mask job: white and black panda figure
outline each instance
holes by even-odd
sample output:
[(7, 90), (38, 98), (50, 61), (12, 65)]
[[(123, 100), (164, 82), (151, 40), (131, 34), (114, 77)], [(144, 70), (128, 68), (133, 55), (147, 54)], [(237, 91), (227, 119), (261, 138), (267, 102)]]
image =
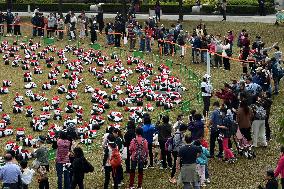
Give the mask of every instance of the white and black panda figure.
[(19, 67), (19, 61), (17, 60), (13, 60), (11, 64), (12, 67)]
[(27, 83), (24, 87), (26, 89), (30, 89), (37, 88), (37, 86), (35, 82), (31, 82)]
[(111, 78), (111, 82), (116, 82), (120, 79), (116, 76), (112, 76)]
[(23, 141), (25, 137), (25, 128), (17, 128), (16, 131), (16, 141)]
[(118, 95), (114, 93), (112, 94), (108, 97), (109, 101), (116, 101), (118, 99)]
[(74, 113), (74, 109), (73, 104), (71, 101), (68, 101), (67, 106), (65, 108), (65, 112), (68, 113)]
[(23, 106), (16, 104), (14, 105), (13, 106), (13, 113), (16, 114), (22, 113), (23, 109)]
[(145, 110), (149, 112), (153, 112), (154, 110), (154, 108), (151, 103), (148, 103), (147, 105), (146, 103)]
[(33, 136), (29, 135), (23, 140), (23, 146), (28, 147), (32, 147), (34, 144)]
[(34, 74), (42, 74), (43, 72), (40, 66), (36, 66), (35, 68), (34, 66)]
[(37, 121), (33, 126), (33, 131), (43, 131), (44, 127), (44, 124), (46, 124), (41, 121)]
[(57, 91), (59, 94), (63, 94), (68, 92), (67, 88), (62, 84), (61, 85), (60, 84), (57, 90)]
[(98, 115), (92, 115), (89, 121), (89, 125), (90, 124), (94, 126), (97, 125), (102, 126), (103, 125), (105, 121), (103, 117), (104, 116)]
[(9, 59), (5, 59), (4, 61), (4, 65), (9, 65), (10, 63)]
[(68, 79), (69, 77), (69, 70), (64, 70), (64, 71), (61, 76), (63, 79)]
[(11, 151), (14, 146), (16, 146), (16, 142), (12, 141), (7, 141), (5, 147), (6, 152), (7, 151)]
[(45, 111), (46, 112), (50, 111), (51, 108), (48, 102), (46, 100), (43, 104), (42, 109), (41, 107), (41, 111)]
[(62, 114), (61, 116), (62, 110), (59, 108), (58, 108), (54, 110), (53, 120), (62, 120)]
[(78, 98), (77, 91), (78, 90), (69, 90), (66, 96), (66, 99), (69, 100), (74, 100)]
[(88, 138), (92, 139), (96, 138), (97, 134), (97, 130), (90, 130), (87, 132)]
[(10, 126), (6, 127), (6, 129), (4, 130), (4, 134), (5, 136), (9, 136), (13, 135), (13, 127), (11, 126)]
[(104, 113), (105, 110), (103, 105), (97, 104), (93, 104), (92, 110), (91, 111), (91, 115), (102, 115), (100, 114)]
[(24, 82), (31, 82), (32, 80), (32, 74), (29, 72), (25, 72), (24, 75)]
[(4, 111), (3, 106), (3, 104), (0, 100), (0, 112), (3, 112)]
[(107, 116), (110, 122), (111, 121), (115, 122), (119, 122), (123, 121), (123, 117), (122, 113), (115, 111), (111, 111)]
[(50, 83), (46, 82), (44, 84), (43, 82), (42, 89), (45, 90), (50, 90), (51, 88), (51, 87)]
[(50, 85), (57, 85), (58, 83), (58, 79), (56, 78), (54, 78), (50, 80)]
[(6, 125), (10, 125), (11, 123), (11, 119), (9, 115), (9, 114), (4, 113), (3, 115), (2, 113), (2, 118), (6, 123)]
[(33, 107), (31, 106), (27, 106), (26, 108), (26, 112), (25, 116), (28, 117), (33, 117), (34, 115), (33, 111)]
[(78, 85), (77, 87), (77, 84), (73, 81), (69, 83), (68, 88), (69, 90), (73, 90), (77, 89)]
[(87, 93), (93, 93), (95, 91), (93, 87), (86, 85), (84, 90), (86, 94)]
[(0, 129), (5, 129), (7, 125), (6, 121), (3, 119), (1, 120), (0, 121)]
[(39, 61), (37, 60), (31, 60), (30, 63), (31, 66), (39, 66)]
[(3, 87), (8, 87), (12, 86), (12, 82), (9, 80), (3, 80)]
[(124, 99), (120, 99), (117, 103), (117, 106), (120, 107), (122, 107), (126, 105), (127, 103), (127, 101), (123, 98)]
[(51, 105), (51, 109), (57, 109), (59, 106), (60, 101), (59, 96), (54, 96), (52, 99)]
[(173, 103), (172, 103), (169, 101), (168, 101), (164, 103), (164, 109), (167, 110), (172, 109), (174, 107)]
[(83, 109), (82, 108), (80, 109), (76, 109), (76, 118), (78, 123), (81, 124), (83, 121)]
[(23, 160), (27, 161), (28, 160), (32, 158), (32, 153), (26, 149), (23, 149), (19, 152), (21, 153), (17, 156)]
[(0, 90), (0, 94), (8, 94), (9, 92), (9, 88), (7, 87), (1, 87)]
[(29, 70), (30, 69), (30, 65), (28, 64), (23, 64), (21, 68), (23, 69), (21, 70)]

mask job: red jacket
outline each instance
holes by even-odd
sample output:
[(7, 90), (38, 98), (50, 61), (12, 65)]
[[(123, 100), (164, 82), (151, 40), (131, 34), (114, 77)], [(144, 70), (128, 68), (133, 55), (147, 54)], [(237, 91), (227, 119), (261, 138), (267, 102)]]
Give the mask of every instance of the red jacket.
[(277, 166), (276, 170), (275, 168), (274, 176), (277, 177), (278, 177), (279, 173), (281, 176), (281, 178), (284, 178), (284, 155), (282, 155), (279, 160)]
[(148, 144), (146, 139), (145, 139), (141, 136), (136, 136), (136, 138), (132, 139), (131, 143), (130, 144), (129, 150), (131, 155), (131, 160), (135, 160), (135, 153), (137, 149), (137, 144), (136, 146), (135, 139), (136, 139), (138, 144), (140, 145), (141, 144), (143, 139), (144, 139), (143, 146), (143, 154), (144, 152), (146, 159), (148, 156)]

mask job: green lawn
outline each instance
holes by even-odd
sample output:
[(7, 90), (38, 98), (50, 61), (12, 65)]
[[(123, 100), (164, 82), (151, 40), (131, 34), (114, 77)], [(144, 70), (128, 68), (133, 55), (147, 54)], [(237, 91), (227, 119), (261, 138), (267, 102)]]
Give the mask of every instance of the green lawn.
[[(281, 108), (283, 91), (281, 89), (281, 93), (274, 101), (271, 118), (271, 124), (273, 132), (273, 139), (269, 144), (268, 148), (255, 150), (257, 156), (254, 160), (249, 160), (241, 158), (233, 165), (226, 164), (217, 160), (211, 160), (209, 164), (209, 170), (211, 177), (211, 184), (206, 188), (219, 189), (236, 188), (241, 189), (256, 188), (262, 181), (264, 175), (267, 168), (274, 168), (279, 154), (278, 151), (279, 144), (275, 142), (278, 127), (277, 120), (284, 114)], [(283, 28), (272, 25), (265, 24), (247, 23), (213, 22), (206, 22), (208, 33), (226, 35), (227, 31), (232, 30), (236, 37), (240, 30), (245, 28), (249, 33), (253, 42), (255, 35), (261, 35), (263, 40), (268, 46), (278, 41), (281, 49), (284, 48), (282, 35), (284, 35)], [(9, 94), (0, 96), (1, 101), (3, 102), (4, 112), (10, 114), (13, 127), (28, 127), (27, 132), (36, 136), (41, 133), (33, 134), (29, 125), (30, 118), (26, 118), (24, 114), (16, 115), (12, 115), (12, 103), (15, 93), (18, 92), (22, 95), (26, 94), (23, 88), (24, 83), (22, 76), (24, 72), (20, 67), (14, 68), (7, 66), (3, 63), (0, 72), (0, 81), (7, 79), (12, 80), (12, 87), (9, 88)], [(186, 73), (180, 73), (179, 64), (182, 63), (195, 72), (200, 78), (206, 71), (206, 65), (191, 65), (191, 50), (187, 49), (186, 57), (182, 59), (174, 57), (174, 65), (172, 69), (173, 75), (178, 76), (182, 82), (188, 89), (183, 95), (183, 98), (188, 99), (194, 98), (198, 90), (195, 84), (188, 80)], [(95, 167), (95, 172), (91, 174), (86, 175), (85, 182), (86, 189), (102, 188), (104, 177), (101, 168), (102, 156), (100, 147), (96, 147), (89, 151), (86, 155)], [(84, 110), (84, 119), (89, 120), (91, 107), (90, 94), (83, 93), (85, 85), (89, 85), (103, 89), (98, 82), (88, 71), (89, 66), (85, 66), (82, 75), (84, 79), (83, 83), (79, 85), (78, 92), (79, 98), (72, 103), (83, 106)], [(147, 189), (155, 188), (159, 189), (170, 188), (177, 188), (168, 182), (170, 174), (170, 170), (160, 170), (157, 165), (156, 168), (145, 171), (144, 182), (143, 186)], [(212, 81), (215, 89), (222, 87), (224, 82), (228, 82), (232, 79), (236, 79), (240, 78), (241, 66), (239, 62), (231, 62), (231, 72), (211, 69)], [(38, 85), (38, 87), (32, 91), (36, 92), (41, 92), (41, 83), (48, 81), (47, 76), (50, 69), (45, 66), (43, 61), (40, 62), (44, 72), (42, 75), (33, 75), (34, 80)], [(25, 98), (26, 105), (32, 105), (37, 116), (40, 112), (41, 102), (35, 102), (31, 103), (29, 99)], [(50, 178), (51, 188), (56, 188), (56, 177), (54, 167), (54, 162), (50, 162), (52, 168)], [(188, 21), (183, 24), (185, 30), (190, 31), (197, 25), (197, 22)], [(57, 94), (57, 87), (53, 87), (52, 90), (46, 92), (46, 96), (49, 98)], [(176, 108), (171, 114), (171, 121), (175, 120), (177, 114), (181, 112), (180, 108)], [(198, 104), (196, 100), (194, 100), (191, 107), (201, 111), (202, 105)], [(54, 43), (58, 49), (69, 43), (66, 39), (65, 41)], [(60, 107), (64, 108), (66, 105), (65, 95), (60, 95), (61, 101)], [(137, 74), (133, 74), (130, 78), (132, 84), (137, 83)], [(108, 48), (103, 48), (103, 52), (109, 55), (113, 51), (119, 51)], [(158, 114), (164, 110), (156, 109), (153, 114), (155, 123)], [(116, 106), (115, 103), (111, 103), (111, 108), (120, 111), (124, 113), (123, 109)], [(89, 48), (88, 41), (82, 41), (80, 47)], [(146, 62), (153, 62), (152, 55), (145, 55)], [(67, 85), (68, 81), (61, 79), (59, 74), (59, 84), (63, 84)], [(15, 136), (1, 139), (3, 143), (8, 140), (15, 139)], [(30, 35), (31, 30), (24, 28), (24, 35)], [(37, 184), (35, 180), (30, 188), (37, 188)], [(234, 57), (238, 56), (237, 48), (235, 44)], [(172, 22), (164, 22), (165, 27), (169, 27)], [(100, 137), (95, 140), (96, 145), (101, 143)], [(121, 58), (125, 64), (127, 55), (124, 55)], [(100, 35), (100, 43), (103, 44), (105, 40)], [(11, 41), (16, 38), (8, 37), (1, 40), (6, 39)], [(124, 183), (128, 183), (128, 177), (126, 174)], [(100, 131), (103, 134), (106, 123)], [(106, 74), (107, 79), (111, 77), (111, 74)], [(37, 38), (33, 42), (41, 41), (41, 39)], [(162, 63), (167, 59), (173, 57), (165, 57)], [(68, 55), (69, 61), (73, 56), (72, 55)], [(4, 146), (0, 149), (4, 154)], [(69, 44), (77, 45), (76, 41)], [(153, 54), (157, 53), (157, 49), (155, 49)], [(125, 54), (131, 55), (127, 50)], [(155, 65), (155, 71), (157, 71), (157, 65)], [(62, 70), (66, 69), (62, 65)], [(49, 124), (54, 122), (52, 119)], [(107, 61), (113, 63), (113, 60)], [(127, 119), (126, 115), (123, 119)], [(131, 66), (132, 70), (135, 67)]]

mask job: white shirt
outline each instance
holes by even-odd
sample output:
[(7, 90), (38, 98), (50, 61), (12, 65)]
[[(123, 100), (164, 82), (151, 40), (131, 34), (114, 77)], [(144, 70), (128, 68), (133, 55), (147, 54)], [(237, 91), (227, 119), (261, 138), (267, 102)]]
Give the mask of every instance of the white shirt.
[(32, 181), (33, 176), (35, 172), (33, 169), (27, 168), (25, 169), (24, 170), (24, 171), (21, 176), (21, 179), (24, 184), (29, 185)]
[(202, 96), (211, 96), (211, 95), (213, 88), (211, 84), (207, 82), (204, 82), (204, 80), (201, 84), (201, 88), (205, 88), (205, 91), (207, 92), (202, 92)]

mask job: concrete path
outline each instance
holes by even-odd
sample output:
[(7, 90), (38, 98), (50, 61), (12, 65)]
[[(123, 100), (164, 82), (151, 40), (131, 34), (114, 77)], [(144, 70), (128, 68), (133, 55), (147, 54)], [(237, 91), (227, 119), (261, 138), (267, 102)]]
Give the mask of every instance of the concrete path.
[[(275, 23), (276, 16), (274, 15), (269, 15), (265, 16), (227, 16), (227, 22), (249, 22), (268, 23)], [(218, 15), (184, 15), (184, 20), (199, 20), (201, 19), (205, 21), (220, 21), (222, 20), (222, 16)], [(178, 15), (162, 15), (161, 18), (163, 20), (178, 20)], [(138, 14), (136, 15), (137, 19), (146, 19), (150, 16), (147, 14)], [(24, 12), (19, 12), (19, 15), (22, 16), (32, 16), (32, 13)], [(114, 18), (115, 16), (115, 14), (109, 14), (108, 13), (104, 14), (105, 19), (106, 18)], [(85, 13), (89, 16), (97, 13)], [(43, 13), (46, 15), (49, 13)]]

